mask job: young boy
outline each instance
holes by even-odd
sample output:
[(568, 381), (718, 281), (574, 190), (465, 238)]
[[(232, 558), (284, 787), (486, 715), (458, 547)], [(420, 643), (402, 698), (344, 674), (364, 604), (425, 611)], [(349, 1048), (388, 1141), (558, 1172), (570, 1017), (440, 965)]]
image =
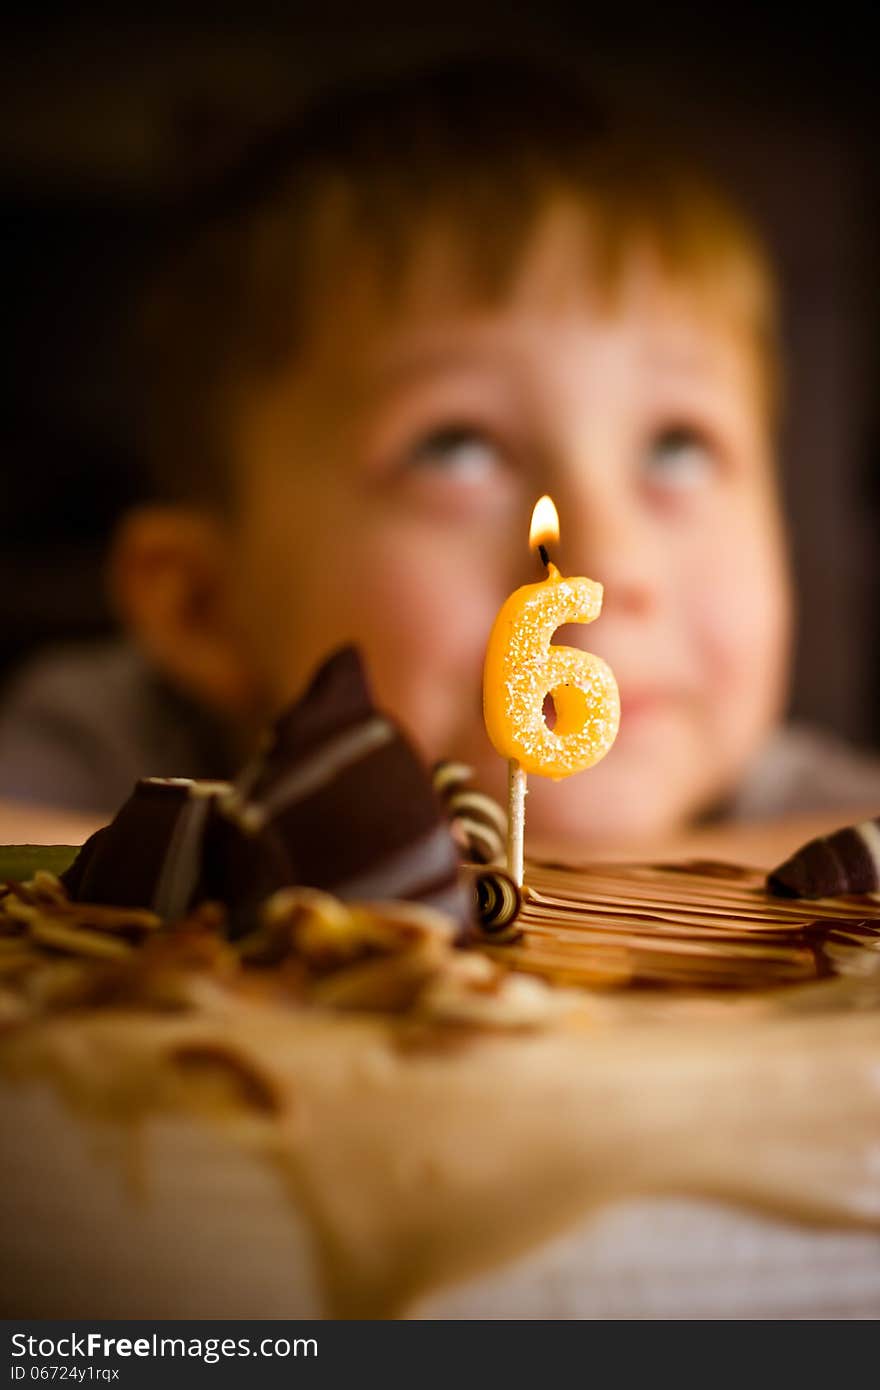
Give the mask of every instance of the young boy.
[(759, 248), (732, 209), (699, 182), (633, 152), (604, 131), (576, 84), (529, 64), (447, 65), (319, 106), (223, 189), (213, 206), (182, 231), (149, 307), (151, 448), (161, 499), (124, 520), (114, 549), (110, 582), (130, 644), (97, 654), (44, 661), (13, 691), (0, 738), (0, 795), (107, 816), (140, 774), (221, 775), (234, 771), (265, 721), (298, 693), (315, 665), (335, 646), (353, 639), (363, 648), (378, 701), (401, 719), (428, 760), (450, 755), (473, 764), (482, 787), (503, 796), (505, 769), (486, 741), (481, 712), (481, 668), (491, 621), (509, 591), (541, 574), (526, 537), (534, 499), (550, 492), (561, 516), (560, 570), (604, 583), (604, 613), (594, 625), (561, 630), (555, 640), (593, 650), (613, 666), (622, 692), (622, 725), (615, 748), (597, 768), (559, 784), (531, 778), (528, 811), (532, 837), (614, 850), (658, 840), (715, 812), (769, 814), (833, 802), (852, 807), (879, 797), (880, 775), (846, 757), (832, 769), (817, 746), (770, 738), (782, 712), (789, 659), (791, 598), (772, 454), (777, 394), (773, 288)]

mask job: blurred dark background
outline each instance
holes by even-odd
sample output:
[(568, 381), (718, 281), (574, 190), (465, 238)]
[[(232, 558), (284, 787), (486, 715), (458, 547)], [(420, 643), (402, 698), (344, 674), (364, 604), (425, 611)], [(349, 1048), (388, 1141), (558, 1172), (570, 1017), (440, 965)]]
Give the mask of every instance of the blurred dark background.
[(241, 134), (267, 128), (325, 81), (446, 51), (539, 48), (577, 56), (598, 92), (651, 127), (671, 132), (729, 184), (761, 227), (781, 273), (788, 390), (782, 458), (801, 608), (793, 713), (865, 742), (880, 744), (880, 624), (877, 619), (878, 411), (874, 389), (880, 309), (875, 263), (880, 206), (869, 118), (875, 105), (871, 52), (859, 14), (802, 11), (795, 25), (783, 10), (716, 7), (657, 12), (648, 22), (579, 4), (514, 9), (509, 5), (448, 5), (433, 13), (423, 8), (274, 5), (255, 2), (235, 9), (215, 6), (208, 22), (185, 4), (125, 19), (79, 13), (9, 27), (2, 62), (5, 118), (0, 129), (0, 193), (6, 230), (3, 263), (11, 352), (3, 414), (3, 544), (0, 548), (0, 682), (35, 645), (99, 633), (110, 624), (101, 584), (102, 557), (114, 517), (139, 493), (139, 459), (127, 412), (119, 343), (137, 279), (149, 253), (149, 214), (166, 191), (197, 169), (221, 165)]

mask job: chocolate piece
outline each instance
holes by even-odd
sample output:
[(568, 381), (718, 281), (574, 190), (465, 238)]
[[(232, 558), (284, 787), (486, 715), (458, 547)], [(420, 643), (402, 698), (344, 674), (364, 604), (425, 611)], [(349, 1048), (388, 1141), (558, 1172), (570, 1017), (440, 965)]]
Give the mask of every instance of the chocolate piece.
[(60, 877), (73, 900), (152, 909), (168, 920), (183, 915), (199, 895), (202, 876), (202, 843), (216, 799), (230, 791), (229, 784), (178, 779), (149, 778), (138, 781), (132, 794), (111, 823), (89, 838), (69, 869)]
[(303, 697), (279, 722), (266, 749), (247, 767), (219, 808), (226, 825), (209, 847), (208, 882), (218, 884), (221, 899), (232, 904), (257, 902), (282, 885), (300, 884), (323, 889), (345, 900), (407, 899), (443, 909), (463, 925), (469, 918), (467, 893), (458, 880), (459, 855), (421, 762), (396, 725), (373, 705), (358, 652), (349, 646), (334, 654), (320, 669)]
[(876, 892), (880, 886), (880, 817), (840, 830), (829, 836), (817, 838), (809, 842), (767, 876), (768, 890), (777, 895), (810, 899)]
[(441, 799), (451, 822), (453, 835), (466, 858), (475, 863), (488, 864), (504, 859), (507, 833), (507, 816), (499, 804), (470, 785), (474, 776), (472, 768), (459, 762), (445, 760), (435, 765), (432, 776), (435, 790)]
[(151, 908), (167, 921), (177, 919), (198, 903), (215, 898), (227, 905), (234, 935), (252, 929), (259, 919), (261, 902), (280, 888), (306, 884), (345, 899), (407, 899), (445, 910), (462, 928), (471, 920), (470, 899), (459, 877), (459, 854), (420, 760), (394, 723), (374, 708), (359, 655), (350, 645), (327, 659), (300, 700), (280, 718), (265, 746), (234, 783), (197, 783), (179, 778), (149, 778), (140, 782), (111, 824), (88, 840), (64, 877), (65, 886), (75, 900)]
[(233, 935), (245, 932), (257, 924), (261, 903), (280, 887), (300, 885), (323, 889), (342, 899), (407, 899), (447, 911), (461, 928), (471, 920), (470, 897), (458, 877), (459, 854), (420, 760), (394, 723), (374, 708), (357, 651), (348, 646), (321, 666), (302, 698), (281, 717), (265, 745), (233, 785), (172, 779), (143, 780), (111, 824), (91, 838), (63, 879), (74, 900), (148, 907), (172, 921), (200, 902), (214, 898), (227, 905)]

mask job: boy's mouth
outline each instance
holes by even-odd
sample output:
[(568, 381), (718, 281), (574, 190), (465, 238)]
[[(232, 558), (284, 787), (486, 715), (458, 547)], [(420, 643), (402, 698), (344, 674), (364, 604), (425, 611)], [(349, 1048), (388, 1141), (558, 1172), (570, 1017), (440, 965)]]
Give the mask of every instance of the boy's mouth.
[(619, 739), (625, 740), (630, 733), (638, 733), (654, 722), (681, 714), (688, 704), (687, 692), (675, 689), (644, 689), (629, 693), (621, 692), (621, 714)]
[[(663, 689), (636, 690), (630, 694), (621, 693), (621, 728), (641, 722), (658, 715), (667, 713), (681, 703), (682, 697), (680, 693)], [(556, 720), (556, 713), (552, 697), (549, 693), (544, 700), (543, 711), (548, 727), (553, 730)]]
[(631, 720), (638, 719), (657, 712), (669, 706), (674, 701), (671, 692), (659, 691), (638, 691), (628, 695), (621, 694), (621, 720), (626, 719)]

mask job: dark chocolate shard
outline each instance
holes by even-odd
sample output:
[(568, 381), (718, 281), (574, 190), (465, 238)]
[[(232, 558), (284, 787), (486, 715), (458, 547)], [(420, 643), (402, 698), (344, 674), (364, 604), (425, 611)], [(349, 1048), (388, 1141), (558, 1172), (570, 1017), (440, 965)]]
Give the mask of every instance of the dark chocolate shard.
[(459, 855), (429, 778), (418, 756), (397, 726), (374, 707), (358, 653), (350, 647), (334, 654), (323, 666), (300, 701), (282, 717), (264, 751), (249, 765), (220, 810), (228, 825), (218, 837), (207, 880), (217, 883), (222, 901), (240, 903), (243, 892), (251, 903), (285, 885), (299, 884), (322, 888), (344, 899), (405, 899), (437, 906), (451, 913), (462, 926), (469, 917), (467, 892), (458, 880)]
[(376, 712), (360, 654), (354, 646), (346, 646), (332, 653), (315, 672), (302, 696), (280, 716), (268, 734), (261, 749), (235, 779), (237, 794), (258, 800), (277, 784), (279, 776), (286, 769), (292, 769), (323, 746), (346, 731), (364, 723)]
[(829, 836), (818, 837), (810, 841), (768, 875), (767, 884), (769, 891), (781, 896), (812, 899), (876, 892), (880, 886), (880, 817), (838, 830)]
[(150, 908), (169, 918), (182, 915), (198, 898), (202, 873), (202, 841), (215, 799), (230, 790), (227, 783), (199, 783), (186, 779), (149, 778), (140, 780), (110, 825), (91, 836), (61, 879), (73, 900), (121, 906)]
[(359, 653), (349, 646), (333, 654), (320, 668), (302, 697), (282, 715), (259, 752), (233, 785), (158, 778), (142, 781), (111, 824), (89, 840), (64, 878), (73, 899), (150, 908), (171, 921), (204, 900), (219, 900), (227, 906), (233, 931), (240, 934), (257, 924), (261, 902), (281, 887), (314, 886), (346, 899), (406, 899), (439, 907), (463, 929), (472, 917), (471, 896), (459, 877), (459, 854), (426, 769), (399, 728), (373, 705)]

